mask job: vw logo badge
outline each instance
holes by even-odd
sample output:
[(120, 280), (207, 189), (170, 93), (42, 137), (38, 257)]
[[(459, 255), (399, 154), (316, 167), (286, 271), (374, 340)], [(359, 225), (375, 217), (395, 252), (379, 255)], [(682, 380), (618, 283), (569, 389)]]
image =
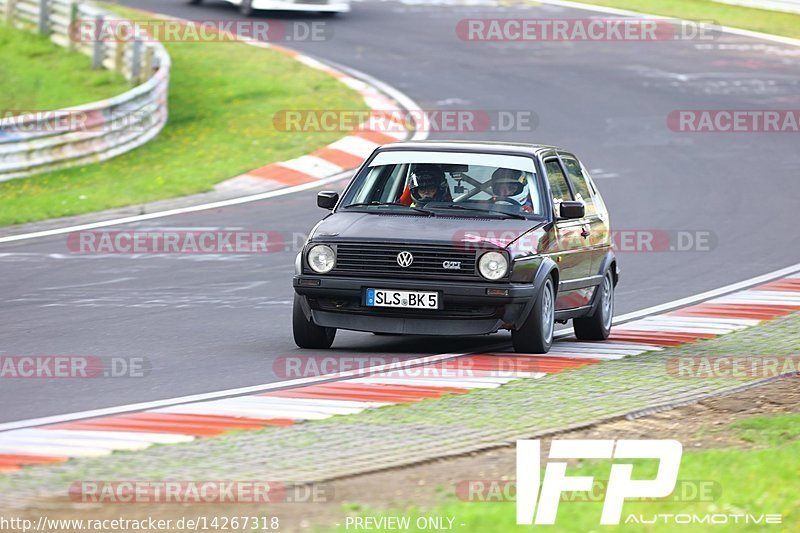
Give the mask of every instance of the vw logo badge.
[(412, 265), (414, 259), (412, 254), (407, 251), (403, 251), (397, 254), (397, 262), (400, 267), (406, 268)]

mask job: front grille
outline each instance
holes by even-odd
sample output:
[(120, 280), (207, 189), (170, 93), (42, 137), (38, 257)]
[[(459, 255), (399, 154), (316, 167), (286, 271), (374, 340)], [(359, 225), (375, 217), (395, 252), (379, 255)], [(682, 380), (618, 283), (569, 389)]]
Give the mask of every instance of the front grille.
[[(341, 275), (350, 275), (402, 278), (477, 279), (481, 278), (476, 271), (476, 254), (474, 250), (467, 250), (444, 246), (429, 246), (394, 244), (375, 244), (367, 243), (351, 244), (337, 244), (337, 256), (336, 265), (332, 272)], [(413, 263), (407, 267), (401, 267), (397, 260), (398, 254), (404, 251), (410, 252), (413, 256)], [(442, 265), (446, 262), (460, 262), (460, 269), (447, 269)]]

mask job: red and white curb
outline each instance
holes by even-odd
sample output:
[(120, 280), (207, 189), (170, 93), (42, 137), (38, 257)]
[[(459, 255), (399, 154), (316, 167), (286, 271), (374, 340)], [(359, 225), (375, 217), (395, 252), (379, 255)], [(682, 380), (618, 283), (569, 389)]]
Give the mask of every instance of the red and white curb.
[[(421, 364), (385, 365), (357, 373), (344, 373), (333, 381), (321, 381), (335, 376), (321, 376), (289, 388), (240, 396), (198, 401), (106, 416), (67, 420), (61, 423), (10, 430), (0, 433), (0, 471), (15, 471), (26, 465), (62, 462), (74, 457), (93, 457), (109, 455), (115, 451), (142, 450), (152, 445), (189, 442), (198, 437), (215, 436), (231, 430), (255, 430), (270, 426), (284, 426), (341, 415), (348, 415), (383, 406), (439, 398), (446, 394), (463, 394), (475, 389), (495, 388), (517, 379), (537, 379), (549, 374), (713, 338), (756, 325), (763, 321), (800, 311), (800, 274), (797, 267), (790, 267), (793, 273), (760, 285), (718, 296), (660, 314), (638, 318), (615, 327), (608, 342), (583, 342), (567, 339), (556, 342), (548, 355), (496, 353), (430, 356)], [(468, 368), (469, 372), (454, 371), (447, 361), (457, 360), (459, 369)]]
[[(297, 158), (264, 166), (227, 180), (215, 186), (217, 191), (236, 191), (254, 193), (285, 186), (294, 186), (325, 179), (359, 167), (364, 160), (380, 145), (408, 139), (412, 134), (401, 119), (405, 113), (402, 105), (386, 96), (376, 85), (355, 78), (320, 61), (292, 50), (264, 43), (248, 42), (252, 45), (269, 48), (285, 54), (311, 68), (325, 72), (360, 94), (369, 109), (388, 118), (379, 124), (386, 126), (379, 130), (366, 123), (352, 133), (323, 148)], [(416, 127), (415, 132), (422, 132), (422, 126), (418, 116), (412, 114)], [(419, 139), (426, 135), (415, 135)]]
[[(214, 190), (223, 191), (233, 191), (252, 194), (273, 190), (279, 187), (296, 186), (330, 178), (359, 167), (377, 146), (409, 138), (422, 139), (428, 136), (423, 130), (422, 112), (412, 101), (394, 89), (362, 73), (358, 73), (359, 79), (314, 58), (285, 47), (266, 42), (245, 39), (241, 40), (232, 32), (223, 31), (222, 34), (231, 39), (254, 47), (269, 49), (288, 56), (312, 69), (319, 70), (335, 78), (360, 94), (368, 108), (374, 111), (391, 113), (395, 120), (387, 120), (385, 129), (377, 130), (364, 124), (356, 131), (323, 148), (297, 158), (260, 167), (217, 184)], [(415, 128), (414, 132), (408, 131), (406, 121), (402, 120), (404, 109), (415, 112), (411, 115)], [(189, 21), (179, 18), (134, 8), (128, 9), (184, 23)], [(387, 97), (390, 93), (395, 99)]]

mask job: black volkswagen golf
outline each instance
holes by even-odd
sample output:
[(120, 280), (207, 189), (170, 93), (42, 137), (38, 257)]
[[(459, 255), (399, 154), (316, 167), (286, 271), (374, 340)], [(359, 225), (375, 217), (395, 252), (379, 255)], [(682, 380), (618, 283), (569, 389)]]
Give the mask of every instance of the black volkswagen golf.
[(337, 329), (393, 334), (465, 336), (494, 333), (501, 329), (510, 330), (516, 352), (547, 353), (553, 341), (554, 323), (572, 319), (576, 337), (585, 340), (605, 340), (610, 333), (615, 289), (619, 274), (611, 243), (608, 212), (585, 166), (570, 152), (547, 145), (427, 141), (396, 143), (377, 148), (361, 167), (342, 195), (328, 190), (318, 193), (318, 206), (333, 211), (315, 226), (296, 262), (293, 332), (296, 344), (303, 348), (330, 348)]

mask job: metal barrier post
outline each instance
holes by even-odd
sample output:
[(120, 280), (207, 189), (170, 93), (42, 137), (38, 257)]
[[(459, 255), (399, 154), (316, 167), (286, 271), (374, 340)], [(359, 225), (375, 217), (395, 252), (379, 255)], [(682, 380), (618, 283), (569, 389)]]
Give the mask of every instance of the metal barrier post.
[(5, 17), (6, 21), (9, 25), (13, 25), (13, 21), (15, 9), (16, 0), (6, 0), (5, 11)]
[(131, 83), (138, 83), (139, 81), (141, 70), (142, 42), (138, 37), (134, 35), (132, 44), (131, 65)]
[(115, 50), (114, 67), (115, 71), (124, 75), (124, 55), (125, 51), (126, 41), (117, 36), (115, 40), (116, 46)]
[(45, 35), (49, 34), (49, 22), (50, 0), (39, 0), (38, 32), (42, 35)]
[(101, 34), (101, 29), (104, 23), (104, 19), (103, 15), (96, 15), (95, 22), (92, 59), (92, 68), (96, 70), (102, 68), (104, 52), (103, 40), (100, 38)]
[(67, 33), (68, 35), (69, 48), (72, 50), (76, 49), (80, 40), (80, 29), (78, 25), (78, 4), (73, 0), (69, 4), (69, 24)]

